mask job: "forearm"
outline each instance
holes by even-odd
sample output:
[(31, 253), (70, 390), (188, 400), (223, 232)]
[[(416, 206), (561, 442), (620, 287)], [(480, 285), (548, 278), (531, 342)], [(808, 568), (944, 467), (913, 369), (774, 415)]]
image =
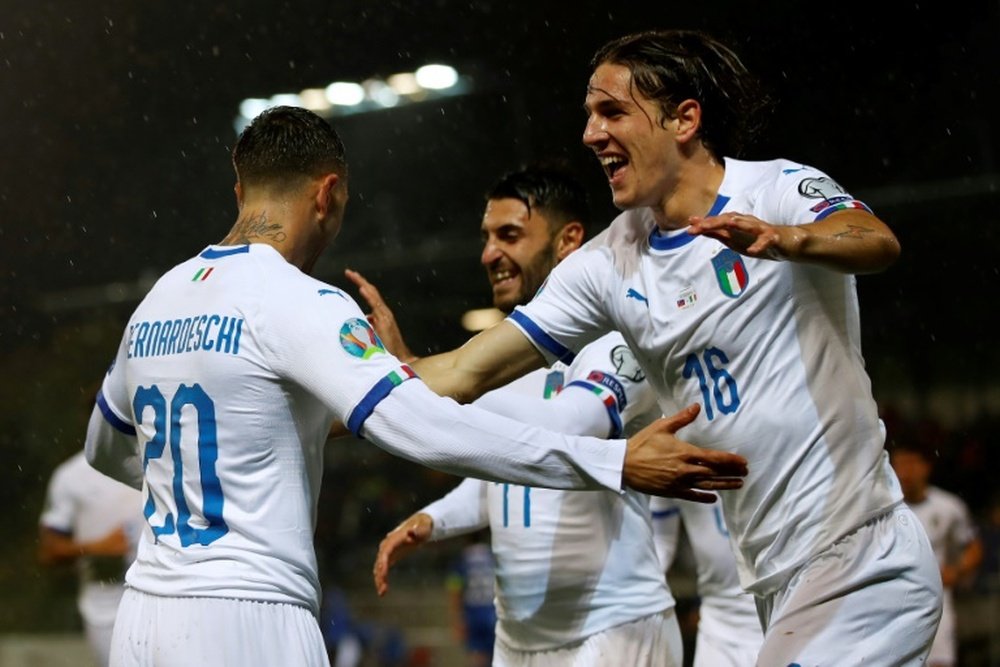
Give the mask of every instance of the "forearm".
[(421, 382), (410, 382), (402, 384), (380, 402), (363, 427), (363, 435), (387, 451), (430, 467), (461, 476), (533, 486), (566, 489), (610, 489), (620, 492), (626, 444), (624, 440), (608, 440), (567, 436), (518, 422), (469, 406), (462, 406), (433, 394)]
[(466, 478), (448, 494), (426, 506), (420, 512), (429, 516), (433, 524), (431, 539), (436, 541), (477, 531), (488, 526), (488, 516), (485, 505), (483, 481), (478, 479)]
[(776, 228), (781, 236), (779, 247), (780, 258), (800, 262), (817, 264), (839, 272), (855, 274), (875, 273), (885, 269), (895, 262), (900, 253), (899, 243), (892, 231), (875, 216), (860, 210), (847, 210), (836, 212), (817, 222)]
[(420, 358), (411, 365), (428, 386), (439, 395), (450, 397), (461, 403), (470, 402), (490, 390), (503, 385), (545, 364), (544, 358), (514, 325), (502, 322), (470, 339), (459, 348), (445, 353)]

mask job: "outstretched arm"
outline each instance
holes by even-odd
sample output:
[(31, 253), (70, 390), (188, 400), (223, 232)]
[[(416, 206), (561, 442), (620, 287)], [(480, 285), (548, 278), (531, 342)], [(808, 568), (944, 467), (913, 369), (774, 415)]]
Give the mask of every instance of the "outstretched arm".
[(545, 364), (544, 358), (519, 330), (512, 325), (502, 322), (472, 338), (466, 344), (452, 351), (421, 358), (414, 355), (404, 341), (393, 313), (376, 287), (357, 271), (346, 270), (345, 274), (358, 288), (371, 310), (367, 318), (389, 351), (414, 368), (428, 386), (440, 395), (448, 396), (462, 403), (470, 402), (490, 390), (503, 385)]
[(837, 211), (819, 221), (798, 225), (773, 225), (747, 214), (727, 213), (710, 217), (691, 217), (689, 233), (714, 238), (736, 251), (751, 257), (817, 264), (842, 273), (861, 274), (882, 271), (895, 262), (901, 252), (898, 240), (886, 224), (872, 214), (860, 209)]

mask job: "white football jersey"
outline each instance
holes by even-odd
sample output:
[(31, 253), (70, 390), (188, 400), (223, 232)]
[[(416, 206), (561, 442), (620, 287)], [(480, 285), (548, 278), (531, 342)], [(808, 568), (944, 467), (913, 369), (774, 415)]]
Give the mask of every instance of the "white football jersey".
[[(744, 257), (714, 239), (689, 235), (685, 230), (661, 234), (648, 207), (623, 213), (604, 232), (558, 265), (533, 301), (509, 316), (549, 359), (564, 359), (608, 330), (620, 330), (657, 393), (663, 414), (672, 414), (694, 402), (703, 407), (695, 422), (681, 430), (681, 437), (700, 446), (739, 453), (749, 460), (749, 474), (741, 491), (722, 494), (726, 520), (738, 550), (736, 554), (743, 588), (762, 595), (777, 591), (792, 570), (837, 539), (900, 502), (902, 496), (883, 449), (884, 436), (860, 350), (859, 311), (854, 277), (807, 264)], [(821, 171), (785, 160), (750, 162), (727, 159), (724, 178), (709, 216), (728, 211), (750, 213), (773, 225), (807, 224), (844, 208), (865, 208)]]
[[(674, 606), (654, 550), (647, 496), (628, 490), (624, 495), (606, 491), (586, 492), (565, 491), (466, 479), (454, 493), (422, 510), (435, 518), (435, 539), (489, 524), (496, 563), (497, 638), (507, 646), (524, 651), (546, 650), (573, 643), (602, 631)], [(481, 397), (475, 404), (489, 410), (532, 421), (554, 420), (555, 406), (545, 400), (559, 394), (559, 402), (572, 401), (576, 408), (598, 418), (604, 429), (631, 434), (660, 416), (656, 401), (631, 353), (618, 333), (609, 334), (587, 346), (569, 367), (560, 363), (538, 370)], [(461, 512), (467, 519), (453, 520)]]
[(939, 565), (954, 564), (960, 557), (962, 552), (976, 537), (976, 528), (970, 517), (967, 505), (961, 498), (950, 492), (932, 485), (927, 488), (924, 500), (918, 503), (907, 503), (918, 518), (926, 531)]
[[(297, 604), (318, 611), (319, 583), (313, 545), (316, 506), (323, 467), (322, 451), (334, 418), (392, 452), (458, 474), (476, 472), (538, 483), (619, 488), (624, 442), (549, 437), (546, 451), (535, 445), (540, 431), (438, 396), (417, 381), (412, 370), (385, 351), (355, 301), (339, 289), (305, 275), (268, 245), (213, 246), (164, 274), (133, 314), (97, 401), (105, 419), (123, 433), (137, 433), (143, 468), (146, 529), (126, 581), (134, 588), (154, 595), (225, 597)], [(102, 447), (89, 436), (87, 450), (99, 461)], [(590, 475), (573, 461), (591, 460)]]
[(97, 573), (90, 558), (81, 558), (77, 563), (81, 585), (77, 602), (86, 622), (113, 621), (120, 596), (120, 589), (126, 569), (135, 557), (135, 549), (142, 523), (142, 508), (140, 492), (99, 472), (89, 465), (82, 450), (56, 467), (49, 481), (45, 506), (40, 518), (40, 524), (49, 529), (71, 537), (77, 542), (91, 542), (105, 537), (119, 528), (125, 532), (130, 548), (122, 559), (118, 572), (107, 571), (103, 565)]

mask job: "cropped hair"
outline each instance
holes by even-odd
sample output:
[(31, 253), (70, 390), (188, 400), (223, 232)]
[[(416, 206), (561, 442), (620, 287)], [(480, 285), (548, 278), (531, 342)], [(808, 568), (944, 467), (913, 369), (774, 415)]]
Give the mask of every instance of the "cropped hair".
[(296, 107), (278, 106), (266, 110), (253, 119), (242, 132), (232, 152), (233, 165), (239, 180), (245, 187), (260, 186), (286, 188), (295, 184), (304, 178), (313, 178), (331, 172), (346, 176), (347, 166), (344, 145), (338, 134), (328, 122), (311, 111)]
[(687, 99), (697, 100), (702, 108), (700, 135), (703, 144), (719, 160), (726, 156), (740, 157), (762, 130), (774, 100), (732, 50), (707, 34), (692, 30), (653, 30), (626, 35), (609, 42), (597, 50), (591, 61), (592, 70), (605, 63), (624, 66), (630, 71), (633, 84), (642, 95), (656, 103), (662, 114), (659, 123), (675, 118), (678, 104)]
[(530, 213), (533, 208), (542, 212), (548, 220), (550, 233), (554, 234), (569, 222), (576, 221), (581, 223), (586, 231), (590, 221), (590, 211), (588, 198), (585, 188), (566, 165), (552, 161), (535, 163), (507, 173), (498, 180), (487, 192), (485, 197), (487, 201), (508, 198), (516, 199), (524, 203)]

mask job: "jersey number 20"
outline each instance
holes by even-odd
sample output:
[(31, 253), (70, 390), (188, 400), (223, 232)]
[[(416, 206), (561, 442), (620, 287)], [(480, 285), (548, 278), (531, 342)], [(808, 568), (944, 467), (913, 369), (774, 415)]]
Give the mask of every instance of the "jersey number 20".
[[(143, 460), (144, 473), (150, 461), (161, 457), (168, 442), (173, 463), (172, 490), (178, 517), (168, 512), (161, 527), (150, 524), (155, 537), (177, 533), (183, 548), (195, 544), (208, 545), (228, 532), (228, 527), (223, 518), (223, 497), (215, 466), (217, 458), (216, 420), (214, 403), (199, 384), (179, 386), (168, 407), (164, 396), (156, 384), (149, 387), (138, 387), (133, 400), (134, 414), (141, 419), (145, 408), (152, 408), (154, 435), (145, 445)], [(184, 482), (181, 450), (181, 424), (182, 410), (189, 405), (197, 414), (197, 449), (203, 505), (201, 513), (207, 526), (202, 529), (191, 526), (191, 511), (184, 493)], [(151, 490), (144, 507), (144, 514), (148, 522), (157, 509)]]

